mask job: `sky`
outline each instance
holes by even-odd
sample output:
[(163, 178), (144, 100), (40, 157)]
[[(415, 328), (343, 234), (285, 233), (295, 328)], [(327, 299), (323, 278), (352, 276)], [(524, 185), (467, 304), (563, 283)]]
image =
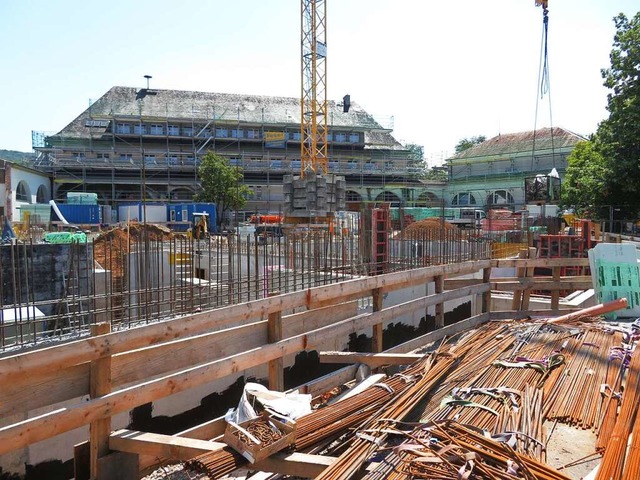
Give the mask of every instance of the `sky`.
[[(613, 19), (620, 12), (632, 18), (640, 9), (636, 0), (550, 0), (548, 45), (550, 93), (541, 99), (538, 86), (542, 31), (542, 9), (532, 0), (445, 0), (327, 0), (327, 92), (329, 99), (339, 101), (345, 94), (394, 131), (396, 140), (421, 145), (431, 166), (440, 164), (452, 152), (460, 139), (481, 135), (492, 136), (554, 126), (588, 136), (606, 116), (606, 90), (602, 85), (601, 68), (607, 68), (615, 30)], [(144, 75), (152, 75), (151, 88), (296, 97), (300, 97), (300, 0), (111, 0), (107, 3), (82, 0), (0, 0), (0, 148), (31, 152), (31, 131), (58, 132), (113, 86), (145, 87)]]

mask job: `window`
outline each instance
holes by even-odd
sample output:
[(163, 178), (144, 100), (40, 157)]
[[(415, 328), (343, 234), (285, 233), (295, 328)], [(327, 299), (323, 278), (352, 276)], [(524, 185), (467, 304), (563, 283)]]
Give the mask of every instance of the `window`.
[(487, 205), (498, 205), (513, 204), (514, 202), (513, 195), (512, 197), (511, 193), (505, 190), (497, 190), (489, 195), (487, 198)]
[(134, 130), (134, 134), (139, 135), (146, 135), (147, 131), (147, 126), (144, 124), (134, 124), (133, 128)]
[(292, 140), (300, 141), (301, 139), (301, 133), (299, 132), (293, 132), (292, 135)]
[(170, 136), (179, 136), (180, 134), (180, 129), (178, 125), (168, 125), (167, 130), (167, 134)]
[(20, 181), (16, 189), (16, 201), (30, 202), (30, 193), (29, 188), (26, 182), (24, 181)]
[(103, 159), (108, 160), (110, 157), (109, 153), (97, 153), (96, 156), (99, 159)]
[(350, 160), (348, 163), (348, 168), (351, 170), (357, 170), (358, 168), (358, 162), (354, 160)]
[(240, 166), (242, 162), (241, 163), (241, 159), (236, 157), (233, 157), (229, 159), (229, 164), (233, 166)]
[(193, 128), (191, 127), (183, 127), (182, 131), (183, 135), (183, 136), (192, 137), (193, 135)]
[(155, 155), (151, 154), (153, 155), (144, 155), (144, 159), (145, 165), (154, 164), (156, 164), (156, 159)]
[(126, 123), (117, 123), (116, 129), (116, 133), (119, 134), (130, 134), (131, 132), (131, 125)]
[(349, 135), (349, 142), (352, 143), (360, 143), (360, 139), (359, 134), (355, 133), (353, 133)]
[(245, 132), (241, 129), (233, 129), (231, 132), (233, 138), (243, 138), (243, 133)]
[(228, 136), (228, 130), (225, 128), (216, 128), (215, 133), (216, 133), (216, 137), (227, 138)]
[(131, 162), (133, 161), (132, 154), (120, 154), (119, 159), (122, 162)]
[(452, 200), (451, 204), (456, 206), (473, 205), (477, 204), (476, 200), (473, 194), (467, 192), (463, 192), (455, 195)]
[(247, 130), (247, 138), (252, 139), (260, 139), (261, 137), (260, 130), (254, 129), (251, 129)]
[(335, 136), (335, 141), (338, 142), (346, 142), (347, 138), (346, 134), (344, 133), (336, 133)]
[(38, 188), (36, 196), (36, 202), (40, 204), (48, 203), (49, 199), (49, 195), (47, 187), (41, 184)]
[(178, 158), (177, 156), (169, 155), (171, 156), (167, 156), (167, 164), (170, 165), (177, 165), (178, 163)]
[(164, 126), (160, 124), (152, 124), (150, 128), (150, 134), (153, 135), (163, 135), (164, 133)]

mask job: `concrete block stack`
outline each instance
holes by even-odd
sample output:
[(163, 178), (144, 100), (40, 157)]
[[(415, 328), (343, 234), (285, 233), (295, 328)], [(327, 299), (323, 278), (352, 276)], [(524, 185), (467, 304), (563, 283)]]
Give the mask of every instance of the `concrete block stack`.
[(284, 205), (284, 213), (289, 216), (312, 217), (323, 217), (345, 209), (346, 189), (345, 177), (332, 174), (322, 175), (310, 172), (303, 179), (298, 176), (286, 175), (283, 179)]

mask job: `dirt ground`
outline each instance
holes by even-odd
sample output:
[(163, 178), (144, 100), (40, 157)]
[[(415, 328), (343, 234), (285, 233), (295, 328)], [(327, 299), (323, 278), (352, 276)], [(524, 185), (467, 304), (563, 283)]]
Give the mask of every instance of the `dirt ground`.
[[(596, 436), (592, 431), (578, 429), (558, 423), (554, 428), (553, 422), (548, 422), (545, 425), (549, 433), (553, 429), (549, 443), (547, 447), (547, 464), (556, 468), (563, 466), (595, 453)], [(601, 462), (601, 456), (588, 457), (594, 459), (560, 470), (575, 480), (580, 480), (594, 469)]]

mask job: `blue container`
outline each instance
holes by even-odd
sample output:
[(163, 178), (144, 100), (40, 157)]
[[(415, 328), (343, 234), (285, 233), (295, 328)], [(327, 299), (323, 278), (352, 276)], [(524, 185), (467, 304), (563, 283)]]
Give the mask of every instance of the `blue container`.
[(96, 225), (101, 223), (101, 209), (99, 205), (77, 204), (57, 204), (59, 211), (70, 224), (86, 225), (91, 224)]
[(217, 233), (217, 224), (216, 226), (217, 214), (216, 205), (213, 203), (188, 203), (186, 204), (171, 204), (167, 206), (167, 220), (172, 229), (179, 231), (185, 231), (192, 226), (194, 219), (194, 213), (204, 213), (208, 214), (208, 225), (210, 233)]

